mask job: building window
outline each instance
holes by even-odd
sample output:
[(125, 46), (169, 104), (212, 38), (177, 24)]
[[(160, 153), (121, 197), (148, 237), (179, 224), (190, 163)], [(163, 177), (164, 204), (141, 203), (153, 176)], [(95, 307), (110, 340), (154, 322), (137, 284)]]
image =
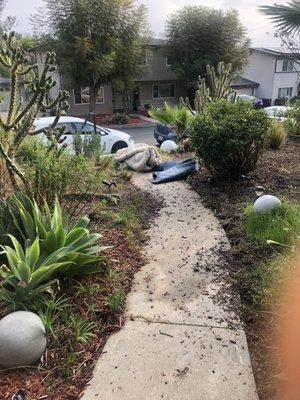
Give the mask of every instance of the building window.
[(286, 88), (279, 88), (278, 94), (278, 98), (285, 98), (290, 97), (290, 99), (293, 95), (293, 87), (288, 87)]
[(172, 57), (168, 55), (166, 58), (166, 66), (168, 67), (173, 65), (173, 61)]
[(175, 97), (175, 84), (157, 84), (153, 85), (153, 97), (154, 99), (167, 98), (171, 98)]
[(294, 66), (293, 61), (289, 60), (283, 60), (282, 65), (282, 72), (290, 72), (294, 71)]
[[(87, 87), (83, 88), (74, 88), (74, 100), (75, 104), (89, 104), (90, 102), (89, 88)], [(99, 104), (103, 104), (104, 102), (104, 88), (102, 87), (100, 87), (97, 96), (96, 103)]]

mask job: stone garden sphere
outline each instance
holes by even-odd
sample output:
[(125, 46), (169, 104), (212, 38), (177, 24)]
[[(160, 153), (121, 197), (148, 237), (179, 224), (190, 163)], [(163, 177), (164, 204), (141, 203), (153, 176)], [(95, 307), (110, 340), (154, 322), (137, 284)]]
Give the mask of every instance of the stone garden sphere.
[(160, 149), (165, 152), (175, 152), (177, 150), (178, 146), (174, 141), (170, 140), (165, 140), (161, 145)]
[(13, 368), (32, 365), (40, 359), (46, 348), (46, 335), (45, 328), (42, 321), (39, 316), (31, 312), (23, 311), (17, 311), (6, 316), (0, 320), (0, 365), (5, 368)]
[(254, 208), (253, 209), (255, 213), (259, 213), (261, 214), (270, 212), (277, 207), (281, 205), (281, 201), (276, 197), (272, 195), (264, 195), (260, 197), (259, 197), (254, 204)]

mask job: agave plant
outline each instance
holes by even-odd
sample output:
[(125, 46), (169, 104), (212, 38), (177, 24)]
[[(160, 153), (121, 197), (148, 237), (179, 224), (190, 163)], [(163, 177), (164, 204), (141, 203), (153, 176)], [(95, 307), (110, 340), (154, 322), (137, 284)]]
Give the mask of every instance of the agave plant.
[(14, 221), (23, 239), (25, 244), (32, 243), (39, 237), (41, 250), (40, 255), (41, 262), (52, 254), (62, 249), (66, 250), (60, 262), (70, 262), (68, 266), (58, 272), (67, 276), (87, 274), (99, 271), (98, 263), (102, 261), (106, 258), (98, 254), (109, 247), (100, 246), (96, 244), (102, 236), (99, 234), (91, 234), (87, 228), (90, 221), (87, 217), (83, 217), (78, 220), (76, 224), (69, 228), (67, 215), (63, 214), (58, 199), (56, 199), (53, 214), (50, 210), (49, 205), (45, 202), (42, 211), (35, 201), (31, 201), (28, 197), (24, 196), (22, 199), (14, 198), (17, 207), (12, 212)]
[(58, 281), (52, 278), (58, 273), (60, 269), (64, 269), (70, 267), (70, 260), (62, 261), (66, 256), (69, 250), (66, 248), (61, 248), (45, 258), (41, 257), (40, 241), (38, 237), (29, 245), (24, 250), (19, 241), (13, 236), (9, 234), (13, 247), (7, 246), (1, 246), (2, 250), (1, 255), (5, 255), (7, 259), (7, 265), (0, 266), (0, 276), (2, 279), (0, 286), (0, 299), (15, 307), (30, 305), (36, 297), (46, 291), (50, 291), (52, 286)]

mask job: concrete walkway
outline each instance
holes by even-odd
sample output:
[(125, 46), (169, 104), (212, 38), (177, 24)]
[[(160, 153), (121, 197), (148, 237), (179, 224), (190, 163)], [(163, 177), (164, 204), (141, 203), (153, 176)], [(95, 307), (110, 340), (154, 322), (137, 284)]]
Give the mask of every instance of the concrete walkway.
[(135, 175), (135, 184), (144, 189), (164, 199), (165, 204), (149, 233), (151, 239), (146, 248), (148, 263), (136, 275), (132, 291), (127, 300), (126, 323), (123, 329), (110, 337), (94, 371), (94, 377), (84, 395), (83, 400), (225, 400), (258, 400), (245, 334), (235, 310), (239, 304), (238, 297), (232, 292), (227, 280), (226, 256), (229, 246), (227, 239), (217, 220), (210, 211), (203, 207), (197, 194), (189, 188), (186, 183), (178, 182), (155, 186), (150, 183), (150, 175)]

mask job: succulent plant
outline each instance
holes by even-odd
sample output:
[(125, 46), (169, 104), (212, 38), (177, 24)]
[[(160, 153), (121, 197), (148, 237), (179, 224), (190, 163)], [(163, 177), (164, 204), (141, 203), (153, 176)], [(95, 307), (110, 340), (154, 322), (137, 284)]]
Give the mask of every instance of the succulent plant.
[[(50, 129), (54, 129), (61, 115), (67, 111), (69, 107), (68, 101), (69, 97), (69, 93), (65, 91), (60, 91), (55, 99), (50, 102), (47, 101), (50, 90), (57, 84), (51, 75), (56, 70), (56, 58), (55, 53), (51, 52), (46, 53), (44, 66), (40, 72), (38, 70), (38, 65), (30, 62), (28, 54), (16, 39), (14, 32), (8, 34), (4, 32), (0, 50), (0, 64), (8, 71), (11, 82), (11, 90), (7, 117), (0, 116), (0, 156), (5, 161), (12, 183), (15, 188), (19, 188), (19, 181), (21, 181), (30, 194), (30, 184), (25, 177), (15, 160), (15, 154), (23, 140), (28, 135), (37, 135), (45, 130), (35, 131), (33, 128), (34, 121), (41, 110), (55, 110), (56, 117)], [(26, 87), (30, 94), (29, 99), (25, 103), (20, 99), (19, 90), (20, 81), (27, 82)]]

